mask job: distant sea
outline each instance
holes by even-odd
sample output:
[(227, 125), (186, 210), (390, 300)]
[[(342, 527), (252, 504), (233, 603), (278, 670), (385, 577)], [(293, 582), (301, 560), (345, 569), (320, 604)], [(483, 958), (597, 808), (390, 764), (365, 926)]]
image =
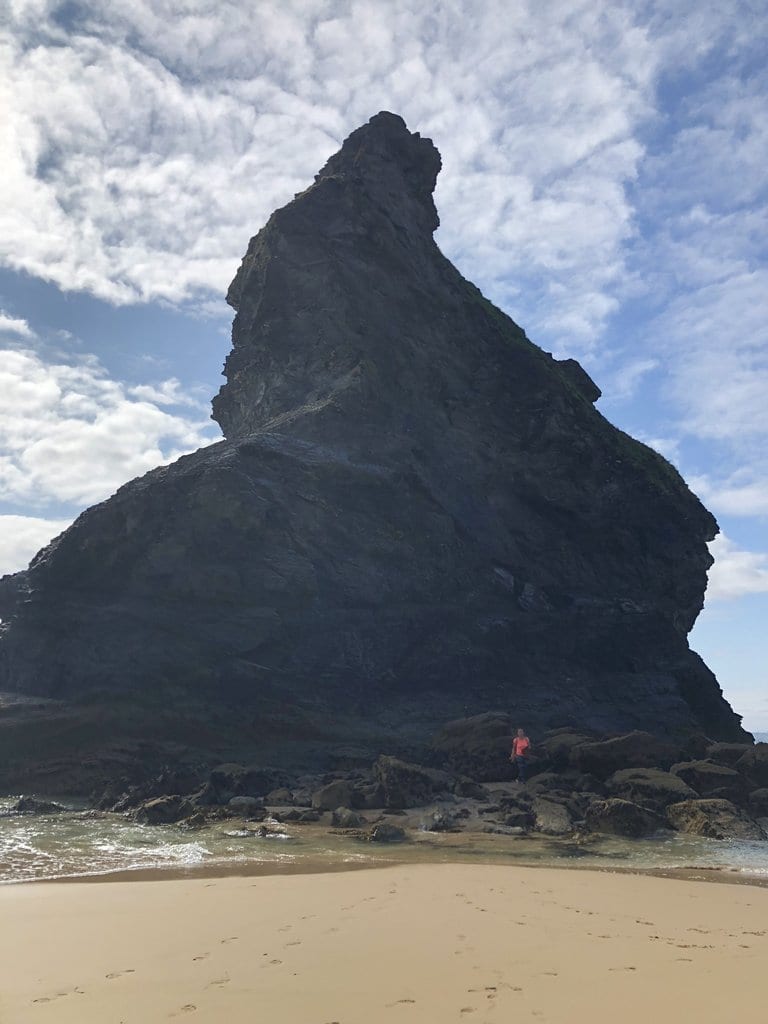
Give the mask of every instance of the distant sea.
[(754, 732), (753, 734), (757, 742), (768, 742), (768, 732)]

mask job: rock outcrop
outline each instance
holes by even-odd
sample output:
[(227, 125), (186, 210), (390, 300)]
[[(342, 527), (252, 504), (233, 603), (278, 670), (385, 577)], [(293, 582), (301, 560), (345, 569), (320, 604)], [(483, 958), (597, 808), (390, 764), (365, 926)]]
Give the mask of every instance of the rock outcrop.
[[(92, 730), (76, 734), (85, 756), (142, 741), (136, 756), (241, 758), (274, 764), (318, 764), (341, 742), (363, 757), (382, 752), (415, 757), (444, 722), (496, 709), (535, 731), (568, 724), (599, 733), (644, 729), (677, 737), (703, 731), (711, 740), (749, 742), (712, 675), (685, 640), (703, 603), (715, 522), (664, 458), (610, 425), (593, 406), (600, 392), (575, 360), (558, 361), (538, 348), (449, 263), (432, 239), (439, 220), (431, 197), (441, 158), (431, 141), (410, 133), (399, 116), (383, 112), (352, 134), (307, 190), (274, 214), (251, 242), (227, 296), (236, 313), (225, 383), (212, 406), (227, 439), (149, 473), (84, 513), (22, 572), (0, 581), (0, 689), (60, 699), (69, 708), (99, 708)], [(39, 752), (39, 735), (8, 730), (6, 778)], [(48, 756), (62, 756), (52, 727)]]

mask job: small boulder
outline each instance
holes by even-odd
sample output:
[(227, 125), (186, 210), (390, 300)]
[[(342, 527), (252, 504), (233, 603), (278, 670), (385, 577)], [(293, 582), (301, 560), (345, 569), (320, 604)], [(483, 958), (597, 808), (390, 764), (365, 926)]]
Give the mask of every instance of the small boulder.
[(195, 811), (195, 807), (185, 798), (179, 795), (167, 795), (149, 800), (140, 805), (132, 814), (137, 823), (151, 825), (171, 824), (190, 817)]
[(482, 785), (467, 777), (463, 776), (456, 780), (453, 789), (454, 795), (466, 799), (485, 800), (487, 797), (487, 791)]
[(670, 805), (666, 811), (666, 816), (671, 826), (679, 831), (715, 839), (732, 839), (763, 840), (768, 838), (763, 830), (755, 821), (729, 801), (720, 799), (683, 800), (683, 802)]
[(607, 780), (606, 787), (611, 795), (661, 812), (672, 803), (698, 798), (699, 794), (680, 777), (658, 769), (644, 768), (628, 768), (616, 772)]
[(250, 820), (256, 820), (260, 821), (264, 819), (266, 815), (266, 811), (260, 799), (249, 796), (235, 796), (229, 800), (227, 806), (232, 812)]
[(460, 831), (460, 821), (459, 816), (444, 809), (436, 809), (428, 815), (424, 826), (427, 831), (436, 832), (451, 832)]
[(45, 801), (32, 797), (22, 796), (11, 809), (11, 813), (31, 815), (50, 815), (64, 812), (68, 809), (62, 805), (55, 802)]
[(382, 843), (399, 842), (406, 840), (407, 835), (404, 829), (400, 827), (387, 822), (382, 822), (375, 825), (372, 829), (368, 837), (371, 842), (378, 842)]
[(535, 823), (535, 817), (531, 810), (511, 807), (503, 815), (502, 821), (504, 826), (528, 831)]
[(381, 786), (377, 783), (355, 784), (352, 795), (352, 807), (359, 809), (371, 809), (384, 807), (384, 795)]
[(735, 803), (743, 803), (746, 799), (749, 787), (746, 781), (740, 773), (730, 768), (707, 761), (691, 761), (674, 764), (671, 769), (671, 774), (681, 779), (701, 796), (729, 800)]
[(586, 810), (586, 824), (589, 831), (638, 838), (668, 827), (666, 821), (655, 813), (628, 800), (613, 797), (592, 802)]
[(332, 818), (332, 825), (337, 828), (348, 829), (359, 828), (364, 824), (365, 819), (354, 811), (346, 807), (338, 807), (333, 811)]
[(381, 756), (374, 765), (374, 772), (383, 792), (385, 808), (404, 808), (420, 806), (430, 802), (435, 794), (448, 791), (451, 786), (451, 778), (447, 773), (406, 762), (390, 756)]
[(332, 811), (339, 807), (348, 806), (352, 803), (354, 786), (350, 781), (341, 779), (329, 783), (312, 793), (312, 808), (318, 810), (327, 810)]
[(263, 803), (267, 806), (289, 806), (294, 803), (294, 799), (292, 791), (285, 787), (278, 787), (265, 795)]
[(547, 799), (538, 797), (533, 799), (532, 810), (536, 830), (546, 835), (556, 836), (570, 834), (573, 830), (573, 819), (567, 807), (563, 804)]

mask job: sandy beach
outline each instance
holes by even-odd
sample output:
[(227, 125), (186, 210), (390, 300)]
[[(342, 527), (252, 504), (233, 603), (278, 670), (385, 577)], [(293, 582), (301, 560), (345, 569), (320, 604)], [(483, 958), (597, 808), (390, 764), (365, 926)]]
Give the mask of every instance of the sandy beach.
[(0, 1021), (4, 1024), (152, 1024), (176, 1019), (233, 1024), (270, 1020), (287, 1024), (397, 1024), (402, 1021), (436, 1022), (530, 1020), (546, 1023), (674, 1021), (763, 1020), (768, 996), (768, 889), (599, 872), (474, 865), (412, 865), (354, 872), (264, 877), (5, 886), (0, 889)]

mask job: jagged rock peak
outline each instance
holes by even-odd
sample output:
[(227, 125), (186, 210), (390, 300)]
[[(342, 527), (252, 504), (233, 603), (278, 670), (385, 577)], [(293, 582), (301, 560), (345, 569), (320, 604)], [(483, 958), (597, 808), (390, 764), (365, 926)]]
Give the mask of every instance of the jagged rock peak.
[[(440, 221), (432, 197), (442, 160), (432, 141), (409, 131), (401, 117), (382, 111), (352, 133), (316, 176), (313, 184), (276, 212), (251, 241), (226, 298), (237, 312), (232, 331), (233, 349), (225, 364), (226, 383), (213, 401), (213, 415), (228, 438), (306, 421), (306, 413), (337, 405), (343, 392), (356, 392), (372, 414), (372, 399), (382, 412), (382, 381), (372, 365), (383, 357), (391, 362), (395, 348), (402, 349), (402, 339), (392, 338), (392, 311), (417, 280), (424, 287), (441, 289), (433, 274), (443, 261), (432, 236)], [(375, 301), (390, 289), (385, 303)], [(382, 413), (381, 423), (392, 418)]]
[(431, 139), (421, 137), (417, 131), (411, 134), (401, 116), (382, 110), (348, 137), (338, 152), (331, 157), (315, 179), (316, 183), (328, 178), (343, 178), (361, 183), (368, 190), (384, 187), (387, 206), (395, 199), (405, 197), (417, 200), (427, 214), (427, 224), (432, 232), (439, 226), (439, 219), (431, 197), (442, 165), (440, 154)]

